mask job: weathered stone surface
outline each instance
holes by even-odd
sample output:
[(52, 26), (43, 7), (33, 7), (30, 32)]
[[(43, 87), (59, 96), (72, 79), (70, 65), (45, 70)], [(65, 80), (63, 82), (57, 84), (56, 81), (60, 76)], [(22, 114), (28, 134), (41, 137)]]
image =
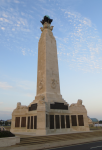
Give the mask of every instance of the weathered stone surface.
[[(51, 27), (49, 23), (45, 22), (43, 27), (41, 27), (41, 31), (42, 31), (40, 39), (38, 45), (38, 59), (37, 80), (37, 91), (35, 99), (30, 103), (28, 107), (26, 106), (22, 106), (21, 103), (17, 103), (17, 108), (13, 111), (12, 115), (12, 119), (11, 132), (32, 132), (36, 134), (37, 135), (43, 135), (55, 133), (66, 133), (74, 131), (89, 131), (88, 121), (87, 116), (87, 111), (84, 105), (82, 105), (82, 100), (79, 99), (77, 103), (69, 105), (62, 97), (60, 91), (59, 72), (58, 65), (57, 50), (56, 41), (54, 37), (52, 32), (53, 26)], [(50, 129), (50, 115), (54, 115), (54, 129)], [(15, 127), (15, 119), (16, 117), (20, 117), (20, 127), (16, 128)], [(37, 129), (34, 128), (34, 123), (31, 121), (32, 116), (36, 116), (37, 124)], [(22, 117), (26, 117), (26, 127), (21, 127), (21, 123)], [(72, 115), (76, 115), (76, 122), (77, 126), (74, 126), (74, 124), (72, 124)], [(30, 116), (30, 125), (28, 130), (27, 128), (28, 116), (29, 118)], [(60, 121), (59, 122), (60, 128), (59, 126), (57, 130), (56, 128), (56, 120)], [(33, 109), (33, 104), (35, 104), (37, 109)], [(81, 119), (81, 121), (78, 119), (83, 118), (84, 123), (84, 127), (82, 121)], [(58, 116), (59, 114), (59, 119), (55, 119), (56, 114)], [(70, 117), (67, 117), (70, 120), (66, 121), (66, 115)], [(46, 128), (46, 119), (48, 123)], [(58, 106), (57, 103), (61, 103)], [(62, 102), (62, 108), (60, 105)], [(83, 117), (78, 117), (80, 115)], [(47, 120), (46, 118), (47, 115)]]

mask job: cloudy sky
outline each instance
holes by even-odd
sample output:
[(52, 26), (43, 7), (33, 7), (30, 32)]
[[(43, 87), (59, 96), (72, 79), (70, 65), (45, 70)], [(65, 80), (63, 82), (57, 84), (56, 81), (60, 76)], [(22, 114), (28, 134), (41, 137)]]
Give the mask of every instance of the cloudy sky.
[(38, 47), (38, 43), (41, 33), (40, 27), (43, 25), (40, 22), (43, 18), (44, 15), (49, 15), (51, 19), (53, 19), (52, 25), (54, 26), (53, 33), (56, 39), (58, 56), (59, 69), (60, 83), (61, 93), (63, 97), (69, 104), (76, 103), (78, 99), (82, 99), (85, 106), (87, 110), (89, 117), (95, 117), (102, 120), (102, 7), (102, 0), (49, 0), (0, 0), (0, 119), (10, 119), (13, 109), (15, 109), (17, 102), (21, 102), (23, 106), (24, 105), (29, 105), (29, 103), (33, 101), (36, 94), (37, 68)]

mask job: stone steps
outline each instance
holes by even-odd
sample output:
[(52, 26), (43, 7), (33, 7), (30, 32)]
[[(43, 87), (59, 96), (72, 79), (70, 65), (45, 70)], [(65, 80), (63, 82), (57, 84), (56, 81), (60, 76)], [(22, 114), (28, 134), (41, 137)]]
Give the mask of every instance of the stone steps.
[[(20, 139), (20, 143), (15, 145), (15, 147), (21, 146), (36, 145), (40, 144), (49, 143), (64, 141), (73, 140), (79, 139), (90, 138), (99, 137), (101, 136), (102, 138), (102, 131), (95, 131), (93, 132), (88, 132), (78, 133), (66, 134), (54, 135), (42, 136), (38, 136), (30, 137), (22, 138)], [(14, 147), (13, 145), (12, 147)]]

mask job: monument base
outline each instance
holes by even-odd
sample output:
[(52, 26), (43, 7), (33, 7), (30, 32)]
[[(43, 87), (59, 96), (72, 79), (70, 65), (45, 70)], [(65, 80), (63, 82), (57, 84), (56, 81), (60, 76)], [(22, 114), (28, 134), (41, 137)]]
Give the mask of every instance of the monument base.
[(36, 135), (43, 135), (56, 134), (60, 133), (60, 134), (76, 132), (85, 132), (89, 131), (89, 127), (88, 123), (87, 112), (84, 105), (82, 105), (82, 100), (77, 100), (79, 101), (75, 104), (71, 104), (70, 106), (67, 104), (55, 102), (56, 103), (48, 103), (43, 100), (44, 101), (40, 101), (37, 103), (33, 103), (37, 101), (33, 101), (29, 106), (30, 107), (23, 106), (22, 107), (20, 103), (17, 104), (17, 108), (13, 111), (12, 116), (11, 132), (16, 133), (30, 133)]

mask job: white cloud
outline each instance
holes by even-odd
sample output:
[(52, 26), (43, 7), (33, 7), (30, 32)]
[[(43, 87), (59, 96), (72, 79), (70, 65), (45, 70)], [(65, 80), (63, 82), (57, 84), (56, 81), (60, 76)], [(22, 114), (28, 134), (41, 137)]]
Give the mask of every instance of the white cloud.
[(24, 49), (22, 49), (22, 53), (25, 57), (26, 54)]
[(9, 20), (4, 18), (0, 18), (0, 21), (9, 23), (13, 23)]
[(21, 3), (17, 0), (14, 0), (15, 3)]
[(14, 27), (12, 30), (13, 31), (15, 31)]
[[(40, 29), (39, 31), (40, 26), (37, 24), (35, 16), (36, 17), (40, 19), (41, 19), (43, 14), (51, 14), (51, 16), (50, 16), (54, 21), (54, 25), (56, 29), (55, 31), (55, 35), (54, 35), (57, 41), (58, 49), (58, 54), (59, 60), (67, 61), (69, 66), (73, 64), (73, 67), (80, 66), (82, 66), (81, 69), (86, 68), (90, 70), (90, 67), (96, 69), (98, 64), (99, 69), (101, 69), (102, 67), (102, 58), (98, 59), (101, 54), (102, 44), (101, 46), (102, 41), (98, 35), (96, 30), (97, 30), (95, 26), (89, 18), (83, 17), (80, 13), (76, 12), (70, 11), (69, 6), (66, 10), (61, 7), (60, 3), (54, 1), (54, 6), (53, 3), (50, 7), (50, 3), (45, 3), (44, 2), (44, 6), (41, 2), (43, 1), (37, 2), (35, 3), (32, 2), (32, 4), (36, 4), (29, 7), (31, 9), (27, 9), (27, 11), (23, 11), (23, 9), (18, 13), (19, 6), (18, 8), (14, 10), (15, 9), (11, 6), (8, 12), (8, 10), (4, 12), (2, 9), (1, 13), (0, 20), (2, 31), (4, 27), (8, 32), (5, 33), (8, 34), (8, 40), (7, 38), (8, 42), (11, 36), (11, 35), (15, 36), (16, 33), (21, 34), (22, 32), (22, 37), (13, 38), (14, 42), (17, 41), (17, 47), (20, 43), (20, 40), (25, 41), (27, 41), (29, 36), (33, 38), (39, 39), (40, 35)], [(34, 55), (35, 52), (32, 52), (32, 46), (29, 51), (28, 49), (30, 48), (20, 46), (20, 51), (24, 56), (29, 54), (30, 55)], [(23, 3), (22, 8), (27, 6), (27, 3), (19, 0), (14, 0), (15, 3)], [(36, 29), (38, 29), (39, 35), (36, 30)], [(58, 14), (56, 14), (57, 9), (58, 10)], [(41, 9), (36, 9), (39, 7)], [(59, 6), (57, 6), (57, 3), (58, 3)], [(62, 19), (62, 15), (63, 17), (63, 22)], [(82, 64), (79, 63), (82, 61)], [(53, 9), (49, 8), (53, 7)], [(59, 14), (61, 14), (60, 16), (59, 18)], [(45, 0), (44, 1), (45, 2), (47, 1)], [(36, 16), (33, 15), (36, 14)], [(87, 62), (87, 67), (86, 65)], [(90, 66), (92, 65), (93, 67)]]
[(0, 82), (0, 88), (6, 90), (6, 89), (10, 89), (14, 87), (11, 86), (7, 84), (9, 83), (5, 82)]
[(3, 30), (5, 30), (5, 28), (3, 27), (0, 28)]
[(8, 17), (7, 14), (3, 13), (3, 17), (7, 17), (6, 18)]
[[(95, 71), (97, 68), (97, 71), (102, 68), (102, 39), (99, 38), (97, 31), (96, 33), (96, 28), (94, 24), (91, 21), (91, 20), (85, 17), (81, 16), (82, 15), (76, 12), (72, 12), (64, 10), (62, 10), (64, 13), (65, 18), (68, 18), (65, 20), (66, 22), (65, 24), (63, 20), (63, 24), (64, 28), (62, 28), (59, 22), (59, 27), (60, 35), (62, 32), (61, 40), (58, 39), (61, 37), (57, 38), (58, 52), (58, 57), (62, 58), (60, 59), (67, 62), (68, 62), (69, 67), (77, 68), (77, 67), (84, 71)], [(68, 52), (71, 55), (67, 55)]]
[(83, 23), (89, 26), (90, 28), (91, 26), (91, 20), (86, 18), (84, 18)]

